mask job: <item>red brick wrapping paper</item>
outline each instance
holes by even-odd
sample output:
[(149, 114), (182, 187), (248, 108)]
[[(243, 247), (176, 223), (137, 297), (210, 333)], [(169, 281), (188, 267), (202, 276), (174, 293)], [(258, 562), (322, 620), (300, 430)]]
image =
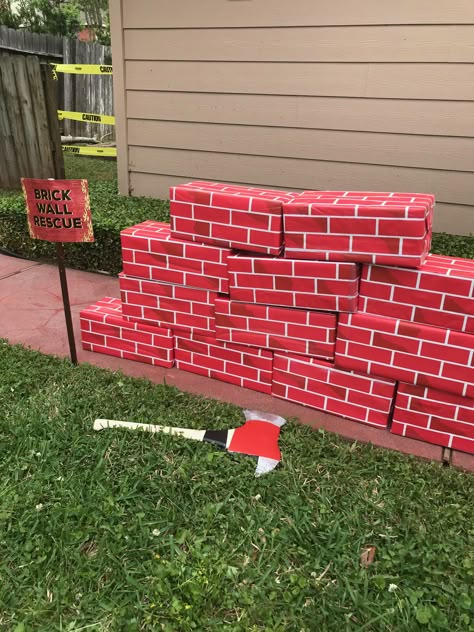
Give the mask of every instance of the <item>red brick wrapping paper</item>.
[(378, 194), (347, 192), (328, 192), (316, 194), (309, 192), (283, 205), (285, 242), (285, 257), (291, 258), (362, 262), (418, 268), (422, 265), (429, 251), (431, 240), (434, 199), (431, 195), (411, 194)]
[(199, 242), (249, 251), (276, 255), (280, 253), (283, 245), (282, 228), (282, 203), (291, 200), (294, 194), (284, 192), (205, 182), (194, 182), (170, 188), (171, 234), (173, 238)]
[(169, 224), (151, 221), (146, 221), (121, 232), (123, 267), (123, 272), (127, 275), (150, 280), (154, 280), (224, 293), (228, 293), (227, 258), (231, 250), (210, 245), (191, 243), (171, 238)]
[(335, 314), (276, 307), (234, 301), (218, 298), (215, 303), (216, 331), (216, 337), (222, 341), (248, 345), (280, 351), (290, 351), (305, 355), (309, 355), (324, 359), (334, 359), (336, 327), (337, 320)]
[(457, 331), (402, 321), (397, 319), (372, 315), (359, 312), (355, 314), (341, 314), (339, 318), (335, 363), (338, 368), (357, 371), (409, 383), (441, 390), (465, 397), (474, 398), (474, 336)]
[(474, 454), (474, 399), (461, 397), (426, 387), (416, 386), (400, 383), (398, 389), (392, 423), (391, 432), (397, 434), (462, 451)]
[(421, 268), (417, 270), (380, 266), (363, 266), (360, 290), (359, 310), (365, 312), (452, 329), (474, 334), (474, 260), (455, 258), (430, 254)]
[(218, 341), (213, 337), (206, 337), (184, 332), (176, 332), (176, 345), (175, 354), (177, 368), (241, 386), (265, 393), (270, 394), (271, 389), (273, 362), (273, 354), (265, 350)]
[(107, 297), (81, 311), (80, 316), (82, 346), (84, 350), (96, 352), (169, 368), (174, 365), (174, 355), (173, 334), (171, 330), (128, 321), (122, 317), (121, 302), (117, 299)]
[(395, 391), (395, 381), (371, 377), (353, 372), (348, 372), (334, 368), (333, 364), (306, 357), (288, 354), (275, 354), (272, 390), (274, 396), (367, 424), (385, 428), (388, 423)]
[(130, 319), (179, 330), (190, 331), (203, 335), (214, 335), (215, 330), (214, 309), (214, 302), (218, 295), (217, 292), (139, 279), (120, 274), (120, 285), (123, 315)]
[(234, 300), (272, 305), (319, 310), (353, 312), (357, 310), (360, 266), (353, 263), (338, 263), (322, 261), (310, 261), (235, 255), (228, 258), (230, 298)]

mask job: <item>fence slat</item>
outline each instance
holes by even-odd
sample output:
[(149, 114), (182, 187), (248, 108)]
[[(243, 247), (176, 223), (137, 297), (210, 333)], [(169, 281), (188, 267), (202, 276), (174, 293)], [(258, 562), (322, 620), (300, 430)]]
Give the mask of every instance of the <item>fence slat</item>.
[(23, 177), (30, 177), (32, 173), (39, 173), (42, 175), (40, 154), (36, 134), (32, 102), (26, 70), (26, 56), (15, 56), (12, 58), (18, 106), (18, 121), (22, 129), (21, 139), (17, 146), (17, 150), (24, 154), (28, 166), (24, 173), (20, 174)]
[(8, 27), (4, 25), (0, 25), (0, 47), (2, 44), (6, 46), (8, 45), (9, 37), (9, 31)]
[(45, 101), (46, 97), (41, 76), (41, 69), (39, 64), (37, 58), (29, 57), (26, 61), (26, 68), (33, 104), (32, 108), (39, 151), (40, 167), (44, 178), (55, 177), (55, 167), (53, 159), (53, 149), (51, 145), (51, 139), (48, 121), (48, 115)]
[(19, 168), (14, 142), (14, 138), (8, 114), (8, 106), (9, 102), (5, 85), (7, 75), (11, 75), (10, 66), (10, 59), (5, 55), (0, 55), (0, 103), (4, 103), (5, 107), (0, 107), (0, 156), (2, 156), (2, 169), (0, 169), (0, 186), (6, 188), (16, 188), (19, 184), (18, 178)]
[(33, 33), (25, 31), (23, 34), (24, 34), (24, 50), (28, 53), (32, 53), (33, 51)]
[(21, 119), (20, 100), (20, 96), (18, 95), (15, 80), (15, 70), (12, 58), (8, 58), (8, 63), (2, 66), (3, 82), (5, 93), (5, 105), (8, 115), (10, 128), (12, 133), (14, 148), (19, 170), (18, 177), (27, 176), (29, 172), (29, 164), (27, 150), (27, 145), (25, 141), (23, 127)]
[(8, 33), (6, 43), (7, 46), (13, 47), (16, 42), (16, 33), (17, 33), (14, 29), (10, 28), (8, 28)]
[[(74, 111), (73, 100), (73, 76), (69, 74), (63, 74), (63, 83), (64, 87), (63, 92), (64, 106), (64, 110), (69, 111)], [(66, 65), (72, 63), (72, 51), (73, 41), (67, 38), (63, 38), (63, 61)], [(66, 136), (72, 135), (72, 121), (68, 120), (63, 120), (63, 131)]]

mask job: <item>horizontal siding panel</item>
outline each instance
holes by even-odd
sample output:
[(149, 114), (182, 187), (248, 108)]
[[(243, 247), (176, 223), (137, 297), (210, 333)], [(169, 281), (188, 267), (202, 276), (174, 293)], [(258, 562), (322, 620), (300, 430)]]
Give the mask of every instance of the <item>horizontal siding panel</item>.
[(182, 0), (178, 3), (174, 0), (161, 0), (155, 3), (148, 0), (123, 0), (123, 25), (127, 28), (152, 28), (211, 27), (295, 26), (389, 24), (474, 24), (474, 3), (470, 0), (398, 0), (394, 2), (379, 0), (365, 0), (358, 2), (343, 0), (334, 0), (327, 2), (312, 0), (300, 0), (290, 3), (286, 0)]
[[(452, 233), (455, 226), (455, 234), (462, 234), (467, 235), (471, 233), (473, 229), (474, 219), (474, 206), (450, 204), (437, 202), (435, 211), (434, 224), (434, 231)], [(165, 199), (169, 199), (169, 187), (175, 185), (187, 182), (191, 179), (191, 176), (187, 177), (132, 172), (130, 175), (130, 182), (134, 195), (141, 196), (145, 196)], [(240, 182), (235, 184), (248, 184), (252, 185), (263, 184), (260, 182), (253, 181), (244, 183)]]
[(142, 120), (128, 120), (128, 138), (131, 145), (241, 154), (289, 157), (320, 160), (378, 164), (465, 171), (474, 171), (474, 138), (442, 137), (320, 130), (229, 125)]
[(474, 100), (474, 64), (406, 64), (326, 63), (276, 63), (147, 61), (127, 61), (126, 65), (127, 89), (190, 92), (281, 94), (388, 98)]
[(181, 92), (153, 92), (128, 90), (127, 95), (127, 111), (130, 118), (151, 119), (292, 127), (399, 133), (474, 137), (474, 103), (459, 101), (431, 101), (294, 96), (213, 94)]
[(402, 26), (326, 27), (274, 28), (192, 29), (130, 29), (124, 31), (125, 58), (129, 60), (172, 60), (317, 62), (474, 62), (474, 25), (408, 25)]
[(439, 232), (444, 232), (454, 234), (468, 235), (474, 233), (474, 206), (449, 204), (440, 203), (436, 204), (434, 222), (434, 231)]
[(131, 171), (169, 175), (185, 174), (191, 179), (209, 179), (225, 181), (254, 182), (270, 186), (292, 189), (334, 189), (424, 192), (435, 194), (440, 202), (474, 205), (474, 192), (472, 184), (472, 173), (466, 172), (437, 170), (324, 161), (318, 161), (290, 158), (226, 154), (210, 152), (129, 146), (129, 167)]

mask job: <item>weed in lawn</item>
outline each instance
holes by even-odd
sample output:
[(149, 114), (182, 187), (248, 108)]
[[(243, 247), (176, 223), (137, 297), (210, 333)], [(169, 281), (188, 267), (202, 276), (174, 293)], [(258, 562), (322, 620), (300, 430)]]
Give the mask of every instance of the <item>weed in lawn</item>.
[[(329, 434), (290, 424), (283, 429), (280, 442), (285, 466), (260, 479), (254, 479), (254, 460), (221, 452), (207, 444), (198, 444), (178, 438), (126, 432), (94, 433), (91, 426), (95, 416), (194, 427), (224, 428), (242, 423), (242, 412), (235, 407), (89, 366), (72, 367), (68, 362), (0, 342), (0, 550), (0, 629), (11, 630), (124, 630), (211, 631), (226, 628), (234, 631), (367, 630), (371, 631), (472, 630), (472, 590), (474, 571), (473, 476), (366, 445), (350, 444)], [(376, 547), (375, 559), (367, 569), (360, 566), (360, 555), (366, 546)]]

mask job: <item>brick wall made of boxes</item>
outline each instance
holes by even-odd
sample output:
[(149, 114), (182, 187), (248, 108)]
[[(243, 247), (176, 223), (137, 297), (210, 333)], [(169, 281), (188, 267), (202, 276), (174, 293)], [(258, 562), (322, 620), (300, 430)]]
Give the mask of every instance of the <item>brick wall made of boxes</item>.
[(262, 392), (406, 436), (474, 454), (474, 261), (429, 255), (435, 199), (429, 194), (339, 191), (311, 191), (297, 193), (202, 182), (195, 182), (170, 188), (171, 225), (149, 221), (122, 231), (123, 272), (120, 276), (121, 298), (105, 298), (80, 313), (83, 349), (166, 367), (172, 366)]

